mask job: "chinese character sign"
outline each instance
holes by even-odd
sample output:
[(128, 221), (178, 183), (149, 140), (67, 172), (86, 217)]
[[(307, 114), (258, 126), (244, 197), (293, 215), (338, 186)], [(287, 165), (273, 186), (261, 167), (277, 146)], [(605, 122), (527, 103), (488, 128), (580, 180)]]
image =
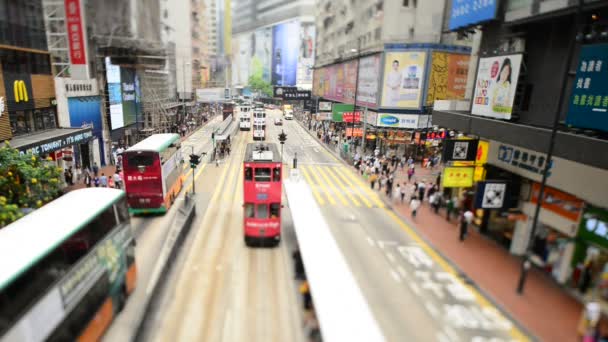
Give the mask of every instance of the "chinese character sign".
[(446, 167), (443, 171), (442, 179), (443, 183), (442, 184), (444, 188), (453, 187), (464, 188), (473, 186), (474, 167)]
[(519, 74), (522, 59), (522, 55), (508, 55), (504, 56), (489, 57), (480, 59), (476, 80), (472, 110), (473, 114), (507, 120), (511, 118), (512, 110)]
[(570, 100), (569, 111), (565, 123), (578, 127), (598, 129), (608, 132), (608, 44), (596, 44), (592, 45), (583, 46), (581, 50), (579, 63)]
[(80, 0), (64, 0), (65, 9), (67, 34), (69, 43), (70, 57), (71, 64), (78, 65), (87, 65), (86, 56), (86, 38), (83, 33), (84, 21), (81, 12), (81, 5)]
[(466, 27), (474, 24), (493, 19), (496, 18), (497, 0), (453, 0), (450, 16), (449, 27), (450, 30), (454, 30), (462, 27)]

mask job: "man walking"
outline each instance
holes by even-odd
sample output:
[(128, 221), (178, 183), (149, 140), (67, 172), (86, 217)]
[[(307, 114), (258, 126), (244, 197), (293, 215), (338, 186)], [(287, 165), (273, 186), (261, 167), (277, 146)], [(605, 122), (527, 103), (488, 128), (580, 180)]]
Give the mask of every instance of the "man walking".
[(468, 225), (472, 223), (473, 218), (473, 214), (470, 210), (466, 210), (463, 214), (461, 218), (460, 225), (460, 232), (459, 237), (461, 242), (463, 242), (467, 234), (468, 230)]
[(411, 199), (410, 206), (412, 218), (415, 218), (417, 213), (418, 208), (420, 207), (421, 201), (415, 196)]
[(100, 181), (101, 185), (101, 187), (108, 187), (108, 180), (107, 175), (106, 177), (104, 173), (101, 173)]

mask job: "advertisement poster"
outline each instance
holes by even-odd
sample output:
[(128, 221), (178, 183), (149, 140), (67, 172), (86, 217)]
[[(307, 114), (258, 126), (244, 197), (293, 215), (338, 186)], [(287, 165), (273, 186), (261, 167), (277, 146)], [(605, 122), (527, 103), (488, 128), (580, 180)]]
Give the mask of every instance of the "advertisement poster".
[[(70, 127), (76, 127), (91, 126), (93, 135), (101, 142), (103, 141), (102, 131), (103, 131), (101, 115), (101, 97), (97, 96), (89, 96), (85, 97), (76, 97), (68, 98), (68, 106), (70, 122)], [(99, 144), (100, 155), (103, 155), (104, 151), (104, 144)]]
[(357, 91), (357, 105), (375, 107), (377, 106), (378, 94), (378, 84), (380, 69), (381, 58), (379, 54), (363, 58), (360, 60), (359, 71), (359, 77)]
[(388, 108), (411, 109), (416, 109), (420, 108), (425, 75), (426, 52), (410, 51), (405, 51), (401, 52), (385, 52), (384, 79), (381, 106)]
[(300, 36), (300, 25), (298, 21), (293, 21), (277, 25), (272, 28), (273, 32), (272, 43), (273, 41), (272, 60), (272, 84), (282, 86), (290, 85), (295, 87), (299, 49), (299, 39), (293, 39)]
[(472, 110), (472, 114), (501, 119), (510, 119), (522, 59), (522, 55), (507, 55), (494, 57), (480, 58), (476, 80)]
[(494, 19), (496, 15), (497, 4), (497, 0), (452, 0), (452, 7), (450, 12), (449, 25), (449, 29), (452, 30), (462, 27), (466, 27), (484, 21)]
[(322, 78), (320, 86), (322, 90), (322, 94), (320, 96), (336, 101), (347, 103), (354, 103), (355, 86), (356, 82), (358, 61), (354, 60), (346, 63), (336, 64), (326, 68), (322, 74), (325, 78)]
[(443, 52), (433, 52), (432, 57), (426, 103), (427, 106), (432, 106), (435, 100), (457, 100), (464, 99), (465, 94), (469, 62), (470, 56), (465, 54), (458, 54)]
[(271, 83), (271, 72), (272, 38), (272, 29), (268, 27), (267, 28), (257, 29), (251, 36), (251, 57), (250, 73), (253, 74), (259, 75), (267, 82)]
[(300, 25), (300, 43), (298, 60), (297, 83), (299, 85), (311, 85), (313, 77), (314, 56), (315, 26), (314, 22), (302, 22)]
[(313, 72), (313, 95), (321, 97), (323, 96), (323, 86), (324, 80), (325, 68), (318, 68), (320, 69), (315, 69)]
[(136, 105), (135, 77), (135, 70), (130, 68), (121, 68), (120, 70), (122, 86), (121, 85), (122, 95), (123, 119), (124, 126), (128, 126), (134, 124), (136, 121), (137, 106)]
[(119, 66), (111, 64), (110, 56), (105, 58), (106, 78), (110, 107), (111, 130), (113, 130), (124, 127), (124, 122), (122, 101), (121, 82), (121, 72)]
[(587, 45), (582, 47), (575, 81), (570, 99), (569, 111), (565, 123), (578, 127), (597, 129), (608, 132), (608, 44), (596, 44), (594, 45)]
[(331, 111), (332, 109), (332, 102), (320, 101), (318, 105), (318, 110), (321, 111)]
[(474, 167), (447, 167), (443, 169), (442, 182), (443, 187), (451, 187), (464, 188), (473, 186), (473, 181)]

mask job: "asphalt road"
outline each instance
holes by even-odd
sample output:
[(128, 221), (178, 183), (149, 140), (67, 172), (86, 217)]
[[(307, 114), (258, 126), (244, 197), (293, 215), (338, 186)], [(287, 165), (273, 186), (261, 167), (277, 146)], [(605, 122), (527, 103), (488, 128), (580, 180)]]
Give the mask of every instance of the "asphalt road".
[[(290, 163), (297, 152), (298, 168), (311, 187), (318, 204), (368, 303), (387, 341), (489, 341), (496, 342), (529, 339), (486, 298), (457, 274), (455, 270), (429, 246), (419, 238), (413, 229), (390, 209), (367, 184), (348, 167), (332, 155), (296, 121), (284, 121), (283, 127), (270, 125), (269, 136), (274, 142), (282, 129), (288, 136), (284, 147), (286, 158)], [(271, 113), (270, 123), (273, 116), (280, 116), (280, 111)]]
[(177, 269), (167, 280), (169, 286), (160, 300), (162, 310), (154, 319), (155, 331), (148, 334), (148, 340), (171, 341), (303, 341), (300, 311), (293, 280), (289, 253), (293, 247), (294, 237), (289, 231), (291, 224), (289, 215), (283, 215), (283, 225), (287, 228), (282, 243), (277, 248), (249, 248), (244, 245), (242, 229), (242, 167), (246, 143), (252, 141), (252, 132), (240, 132), (232, 142), (232, 154), (218, 165), (209, 165), (201, 175), (196, 186), (201, 182), (211, 187), (208, 200), (197, 196), (197, 208), (202, 202), (208, 207), (195, 223)]

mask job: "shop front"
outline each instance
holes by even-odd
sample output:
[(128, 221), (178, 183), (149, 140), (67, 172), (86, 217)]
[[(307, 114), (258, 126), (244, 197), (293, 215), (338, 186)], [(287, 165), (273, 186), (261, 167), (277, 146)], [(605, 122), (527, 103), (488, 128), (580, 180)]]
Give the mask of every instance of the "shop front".
[(604, 209), (590, 206), (586, 206), (579, 225), (575, 251), (570, 265), (573, 270), (570, 278), (569, 285), (575, 293), (583, 298), (586, 302), (593, 301), (597, 301), (601, 303), (604, 313), (608, 314), (608, 211)]
[(91, 128), (58, 128), (28, 135), (24, 135), (16, 137), (11, 140), (11, 146), (17, 149), (24, 154), (31, 154), (39, 156), (42, 158), (50, 158), (55, 161), (57, 166), (64, 169), (71, 167), (76, 167), (81, 165), (79, 161), (75, 160), (74, 156), (78, 154), (82, 155), (83, 152), (80, 147), (95, 137), (94, 136)]

